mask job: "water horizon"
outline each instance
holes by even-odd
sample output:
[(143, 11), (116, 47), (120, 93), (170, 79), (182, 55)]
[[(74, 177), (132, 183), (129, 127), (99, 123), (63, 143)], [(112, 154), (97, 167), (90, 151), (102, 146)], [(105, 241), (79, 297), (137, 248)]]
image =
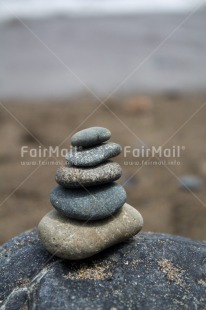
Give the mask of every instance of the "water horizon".
[(167, 3), (163, 0), (135, 0), (109, 0), (102, 1), (86, 0), (68, 0), (70, 1), (63, 0), (59, 1), (55, 0), (51, 1), (47, 0), (32, 0), (28, 1), (24, 0), (9, 0), (0, 2), (0, 22), (8, 21), (16, 17), (20, 18), (35, 19), (37, 18), (54, 17), (61, 15), (72, 17), (111, 15), (127, 15), (142, 14), (146, 13), (151, 14), (155, 14), (164, 13), (162, 14), (173, 13), (180, 14), (190, 12), (201, 6), (205, 8), (206, 1), (198, 0), (167, 0)]

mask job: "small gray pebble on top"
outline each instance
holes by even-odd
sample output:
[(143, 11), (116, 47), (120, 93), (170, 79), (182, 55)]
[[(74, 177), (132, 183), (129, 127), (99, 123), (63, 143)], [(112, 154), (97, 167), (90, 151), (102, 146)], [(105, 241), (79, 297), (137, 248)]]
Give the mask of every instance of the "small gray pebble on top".
[(92, 167), (104, 162), (110, 158), (114, 157), (120, 154), (122, 150), (121, 146), (119, 144), (110, 142), (111, 143), (106, 143), (90, 148), (81, 149), (81, 150), (75, 148), (68, 152), (65, 158), (68, 162), (71, 165), (83, 167)]
[(88, 147), (100, 144), (110, 139), (111, 135), (111, 133), (108, 129), (101, 127), (92, 127), (80, 131), (76, 133), (72, 136), (71, 141), (72, 146), (77, 146)]

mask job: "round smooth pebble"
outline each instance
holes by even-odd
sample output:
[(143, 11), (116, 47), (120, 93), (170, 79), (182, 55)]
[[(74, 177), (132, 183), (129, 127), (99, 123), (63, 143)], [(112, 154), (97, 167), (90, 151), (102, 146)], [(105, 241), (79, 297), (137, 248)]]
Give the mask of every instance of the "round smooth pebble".
[(95, 254), (111, 246), (122, 242), (138, 233), (141, 229), (143, 225), (143, 219), (140, 213), (131, 206), (125, 203), (121, 210), (114, 215), (114, 216), (101, 221), (90, 222), (82, 224), (81, 222), (67, 218), (56, 211), (52, 211), (43, 217), (38, 226), (40, 239), (48, 251), (53, 254), (64, 259), (73, 260), (78, 260), (93, 256)]
[(88, 147), (92, 146), (97, 145), (110, 139), (111, 135), (111, 133), (108, 129), (101, 127), (92, 127), (80, 131), (76, 133), (72, 136), (71, 141), (72, 146), (77, 146)]
[(180, 178), (180, 186), (182, 189), (197, 190), (197, 191), (202, 189), (203, 185), (203, 180), (198, 177), (193, 176), (191, 175), (187, 175), (189, 176), (184, 176)]
[(83, 149), (73, 149), (69, 152), (67, 153), (66, 158), (66, 159), (69, 163), (71, 165), (82, 167), (88, 167), (95, 166), (103, 162), (104, 162), (110, 158), (114, 157), (120, 154), (122, 150), (121, 146), (119, 144), (110, 142), (112, 143), (107, 143), (99, 145), (95, 147)]
[(71, 218), (81, 220), (96, 220), (103, 219), (110, 216), (122, 207), (126, 200), (126, 193), (123, 187), (116, 183), (109, 183), (109, 184), (96, 187), (92, 187), (88, 189), (83, 188), (79, 189), (67, 189), (60, 186), (55, 187), (52, 191), (50, 196), (50, 200), (53, 207), (59, 212)]
[(61, 167), (57, 169), (56, 176), (56, 182), (60, 185), (66, 188), (79, 188), (86, 187), (103, 184), (115, 181), (121, 177), (122, 171), (121, 166), (115, 162), (109, 161), (99, 165), (95, 167), (89, 168), (79, 168), (72, 166)]

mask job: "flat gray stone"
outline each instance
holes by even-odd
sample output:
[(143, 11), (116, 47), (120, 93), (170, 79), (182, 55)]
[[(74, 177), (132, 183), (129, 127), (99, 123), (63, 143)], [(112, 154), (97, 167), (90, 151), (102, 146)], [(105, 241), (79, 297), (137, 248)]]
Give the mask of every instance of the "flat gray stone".
[(75, 260), (84, 259), (92, 256), (115, 244), (117, 244), (133, 236), (139, 232), (143, 225), (143, 220), (141, 214), (135, 209), (128, 204), (124, 204), (120, 211), (116, 213), (113, 216), (103, 220), (86, 223), (70, 219), (62, 215), (56, 211), (52, 211), (45, 215), (38, 225), (40, 238), (45, 247), (50, 253), (62, 258), (70, 260)]
[(103, 184), (111, 182), (116, 180), (120, 178), (122, 173), (121, 166), (115, 162), (109, 161), (94, 167), (90, 168), (83, 168), (85, 167), (80, 168), (73, 166), (59, 167), (56, 173), (56, 182), (62, 186), (66, 188), (82, 188), (82, 184), (85, 188), (86, 187)]
[(105, 143), (92, 148), (80, 149), (75, 148), (68, 152), (66, 156), (66, 159), (69, 163), (71, 165), (83, 167), (88, 167), (95, 166), (99, 164), (104, 162), (110, 158), (114, 157), (120, 154), (122, 150), (121, 146), (119, 144), (110, 142), (111, 143)]
[(50, 197), (51, 203), (56, 210), (60, 212), (64, 215), (74, 219), (83, 220), (96, 220), (103, 219), (110, 216), (122, 207), (126, 200), (126, 193), (123, 187), (116, 183), (108, 183), (110, 184), (103, 185), (96, 187), (91, 187), (88, 189), (83, 188), (79, 189), (67, 189), (60, 186), (55, 187), (52, 191)]
[(131, 309), (158, 310), (163, 309), (178, 310), (183, 309), (194, 310), (205, 309), (206, 301), (206, 242), (199, 242), (177, 236), (164, 234), (140, 233), (126, 242), (111, 247), (89, 259), (77, 261), (66, 261), (50, 254), (44, 247), (40, 240), (36, 229), (17, 236), (9, 241), (0, 248), (0, 309), (5, 310), (30, 309), (47, 310), (75, 310), (79, 309), (100, 310), (107, 310), (116, 309), (120, 310)]
[(79, 146), (88, 147), (92, 146), (97, 145), (110, 139), (111, 135), (111, 133), (108, 129), (101, 127), (92, 127), (80, 131), (76, 133), (72, 136), (71, 141), (72, 146)]

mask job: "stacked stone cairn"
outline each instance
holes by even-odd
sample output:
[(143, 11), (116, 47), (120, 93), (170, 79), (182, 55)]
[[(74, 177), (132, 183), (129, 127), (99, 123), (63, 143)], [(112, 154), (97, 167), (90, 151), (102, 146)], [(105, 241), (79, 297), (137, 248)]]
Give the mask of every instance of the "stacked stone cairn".
[(120, 154), (122, 149), (120, 145), (112, 142), (105, 142), (111, 138), (111, 134), (108, 129), (100, 127), (92, 127), (78, 132), (72, 136), (71, 141), (73, 148), (66, 156), (66, 165), (59, 168), (56, 174), (56, 181), (59, 185), (52, 190), (50, 197), (52, 206), (56, 209), (45, 215), (39, 224), (39, 236), (46, 249), (51, 253), (59, 257), (70, 260), (77, 260), (86, 258), (92, 256), (113, 245), (122, 242), (138, 233), (141, 229), (143, 225), (143, 220), (141, 214), (126, 202), (126, 193), (123, 187), (114, 181), (120, 178), (122, 170), (119, 164), (108, 159)]

